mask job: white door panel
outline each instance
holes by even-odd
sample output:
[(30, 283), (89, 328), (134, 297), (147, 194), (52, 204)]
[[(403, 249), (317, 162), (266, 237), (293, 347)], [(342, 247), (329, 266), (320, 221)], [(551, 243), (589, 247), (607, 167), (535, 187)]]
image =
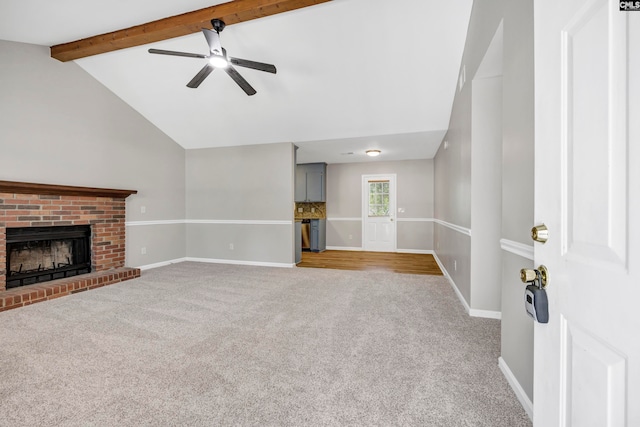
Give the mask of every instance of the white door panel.
[(640, 230), (635, 222), (639, 215), (640, 175), (632, 170), (640, 164), (638, 153), (630, 144), (632, 132), (637, 135), (639, 121), (629, 112), (637, 111), (640, 98), (638, 87), (628, 78), (640, 75), (637, 47), (630, 42), (640, 27), (640, 12), (620, 12), (618, 1), (535, 0), (535, 137), (536, 142), (535, 175), (535, 219), (549, 227), (550, 237), (546, 244), (535, 243), (535, 265), (545, 264), (549, 271), (549, 324), (535, 324), (534, 425), (542, 427), (565, 426), (640, 426), (640, 397), (640, 322), (636, 312), (640, 294), (639, 255)]
[(392, 235), (392, 228), (390, 223), (382, 223), (384, 224), (379, 224), (378, 229), (378, 240), (382, 242), (389, 243), (393, 242), (392, 241), (391, 237)]
[(367, 226), (367, 241), (371, 243), (377, 243), (384, 244), (392, 242), (392, 230), (390, 224), (380, 223), (369, 223)]
[[(394, 174), (387, 175), (363, 175), (362, 189), (363, 201), (362, 205), (363, 225), (363, 234), (365, 237), (363, 244), (363, 249), (367, 251), (396, 252), (396, 224), (395, 220), (396, 198), (396, 178)], [(382, 196), (374, 191), (373, 198), (370, 192), (370, 185), (377, 185), (385, 185), (389, 192), (384, 192)], [(385, 209), (381, 209), (383, 204)]]
[(588, 427), (609, 426), (625, 426), (625, 411), (627, 363), (625, 356), (609, 346), (606, 342), (602, 341), (578, 327), (571, 327), (569, 322), (561, 318), (562, 335), (566, 337), (566, 372), (567, 390), (571, 392), (566, 396), (571, 400), (566, 404), (570, 411), (566, 414), (567, 425)]

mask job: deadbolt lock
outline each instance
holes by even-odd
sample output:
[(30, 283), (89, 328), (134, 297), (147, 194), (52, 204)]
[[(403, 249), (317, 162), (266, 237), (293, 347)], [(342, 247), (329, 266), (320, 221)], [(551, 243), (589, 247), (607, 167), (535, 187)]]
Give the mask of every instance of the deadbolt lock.
[(539, 265), (538, 269), (521, 269), (520, 274), (521, 281), (524, 283), (532, 283), (536, 285), (540, 288), (546, 288), (548, 284), (549, 276), (547, 268), (543, 265)]
[(534, 241), (539, 242), (544, 244), (548, 239), (549, 235), (549, 231), (545, 224), (540, 224), (542, 225), (534, 226), (531, 230), (531, 236)]

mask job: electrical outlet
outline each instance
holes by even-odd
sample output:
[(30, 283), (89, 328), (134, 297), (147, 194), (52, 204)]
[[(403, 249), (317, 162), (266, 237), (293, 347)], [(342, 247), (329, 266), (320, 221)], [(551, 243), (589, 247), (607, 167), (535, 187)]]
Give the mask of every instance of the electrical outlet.
[(297, 209), (298, 213), (303, 213), (303, 211), (304, 211), (302, 207), (300, 207)]
[(229, 249), (232, 250), (234, 250), (234, 244), (232, 243), (229, 244)]
[(457, 262), (458, 261), (454, 260), (454, 271), (457, 271)]
[(439, 249), (439, 241), (436, 241), (436, 249)]
[(311, 209), (312, 214), (313, 213), (315, 213), (315, 209), (313, 206)]
[(144, 255), (147, 253), (146, 247), (142, 247), (141, 250), (141, 254)]
[(348, 235), (348, 239), (351, 240), (353, 239), (353, 235), (349, 234), (351, 235)]
[(141, 206), (140, 211), (142, 214), (146, 213), (146, 206)]

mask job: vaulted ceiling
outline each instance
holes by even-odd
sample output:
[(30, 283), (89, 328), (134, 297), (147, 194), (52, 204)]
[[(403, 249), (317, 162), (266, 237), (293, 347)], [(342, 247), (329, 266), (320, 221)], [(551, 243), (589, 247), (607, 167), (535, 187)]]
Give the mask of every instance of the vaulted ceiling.
[[(76, 63), (186, 149), (284, 142), (292, 142), (299, 146), (298, 162), (325, 161), (329, 163), (365, 161), (364, 149), (377, 148), (384, 152), (377, 160), (395, 160), (433, 157), (447, 129), (473, 0), (450, 2), (430, 0), (240, 0), (228, 4), (212, 0), (138, 0), (92, 3), (80, 0), (0, 2), (0, 39), (55, 47), (51, 51), (58, 56), (60, 49), (92, 54), (100, 41), (119, 49), (76, 59)], [(203, 66), (205, 59), (148, 54), (149, 48), (208, 54), (208, 47), (198, 21), (221, 17), (207, 15), (225, 12), (228, 25), (220, 37), (228, 55), (277, 65), (277, 75), (238, 67), (238, 71), (258, 92), (249, 98), (224, 72), (216, 70), (195, 90), (185, 86)], [(183, 18), (152, 22), (187, 13)], [(77, 41), (109, 33), (85, 42), (84, 47)], [(258, 8), (252, 11), (240, 10), (249, 4)], [(305, 2), (318, 4), (296, 9)]]

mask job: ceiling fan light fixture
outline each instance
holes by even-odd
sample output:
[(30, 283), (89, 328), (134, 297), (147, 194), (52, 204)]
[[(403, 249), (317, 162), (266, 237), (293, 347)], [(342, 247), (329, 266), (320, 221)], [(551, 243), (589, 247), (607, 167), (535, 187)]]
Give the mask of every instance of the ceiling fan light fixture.
[(224, 56), (212, 54), (209, 58), (209, 61), (212, 66), (218, 68), (226, 68), (229, 64), (227, 60)]
[(220, 41), (220, 32), (224, 27), (224, 22), (215, 18), (212, 22), (213, 30), (202, 28), (202, 32), (206, 40), (209, 47), (209, 54), (205, 55), (184, 52), (154, 49), (149, 49), (148, 53), (207, 59), (208, 61), (200, 71), (187, 83), (187, 87), (193, 89), (197, 88), (215, 68), (222, 68), (230, 78), (249, 96), (255, 95), (258, 92), (237, 72), (233, 66), (243, 67), (276, 74), (278, 69), (272, 64), (268, 64), (244, 59), (228, 57), (225, 48), (222, 47)]
[(368, 150), (367, 149), (366, 154), (371, 157), (375, 157), (381, 154), (381, 150), (371, 149), (373, 150)]

